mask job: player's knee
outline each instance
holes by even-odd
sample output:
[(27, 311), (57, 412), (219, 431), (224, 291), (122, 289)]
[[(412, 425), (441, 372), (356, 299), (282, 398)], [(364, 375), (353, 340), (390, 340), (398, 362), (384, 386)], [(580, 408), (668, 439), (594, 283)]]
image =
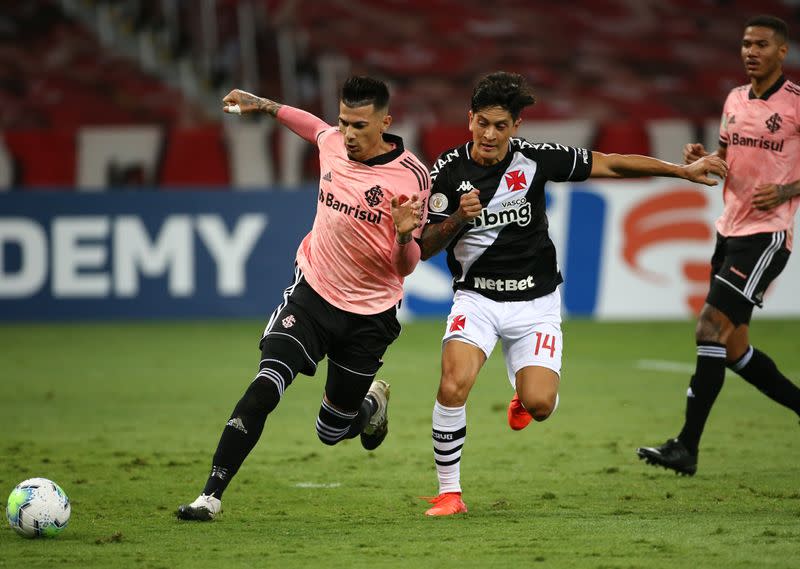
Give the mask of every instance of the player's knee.
[(470, 382), (460, 381), (458, 377), (448, 374), (443, 374), (440, 383), (439, 390), (437, 396), (438, 401), (442, 404), (449, 407), (458, 407), (464, 405), (468, 397)]
[(729, 318), (722, 312), (718, 309), (710, 305), (706, 304), (703, 308), (698, 318), (695, 330), (695, 339), (699, 342), (705, 342), (726, 343), (728, 338), (731, 334), (735, 327)]
[(542, 394), (538, 393), (519, 397), (520, 401), (536, 421), (543, 421), (551, 415), (555, 409), (556, 401), (556, 394)]
[(235, 414), (242, 416), (248, 415), (255, 416), (266, 415), (276, 407), (280, 399), (280, 394), (276, 384), (258, 375), (251, 383), (238, 403), (235, 409)]

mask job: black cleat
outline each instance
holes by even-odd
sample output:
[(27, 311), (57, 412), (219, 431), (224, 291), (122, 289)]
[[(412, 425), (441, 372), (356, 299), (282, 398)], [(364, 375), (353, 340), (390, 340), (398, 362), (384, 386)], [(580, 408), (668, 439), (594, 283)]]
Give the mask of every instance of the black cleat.
[(374, 450), (381, 444), (388, 434), (388, 401), (390, 393), (390, 385), (381, 380), (374, 380), (367, 394), (377, 403), (377, 409), (371, 417), (368, 423), (360, 434), (362, 446), (367, 450)]
[(636, 452), (640, 459), (644, 459), (647, 464), (655, 465), (659, 465), (667, 469), (673, 469), (677, 474), (692, 476), (696, 473), (697, 467), (697, 454), (692, 454), (681, 441), (676, 438), (667, 440), (663, 445), (656, 447), (639, 447)]

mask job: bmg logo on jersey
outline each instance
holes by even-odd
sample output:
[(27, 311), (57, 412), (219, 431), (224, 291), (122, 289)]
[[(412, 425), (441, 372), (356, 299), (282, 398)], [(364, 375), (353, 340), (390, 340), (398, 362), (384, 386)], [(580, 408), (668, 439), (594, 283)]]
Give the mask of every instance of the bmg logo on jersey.
[(516, 223), (522, 227), (526, 226), (530, 223), (532, 216), (532, 210), (530, 202), (526, 202), (520, 207), (505, 208), (495, 212), (491, 212), (486, 208), (482, 209), (479, 217), (475, 218), (472, 222), (473, 226), (477, 228), (488, 228)]

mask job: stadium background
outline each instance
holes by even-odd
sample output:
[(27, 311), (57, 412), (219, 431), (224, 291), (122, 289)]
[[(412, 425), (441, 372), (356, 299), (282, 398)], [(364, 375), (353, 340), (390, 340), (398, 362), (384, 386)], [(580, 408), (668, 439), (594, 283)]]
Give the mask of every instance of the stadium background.
[[(691, 315), (703, 298), (720, 192), (671, 180), (554, 185), (549, 188), (549, 214), (565, 277), (565, 357), (560, 409), (552, 419), (515, 434), (507, 428), (505, 410), (511, 393), (501, 357), (490, 357), (469, 399), (470, 434), (461, 475), (470, 512), (455, 519), (427, 519), (418, 496), (436, 493), (429, 432), (439, 370), (442, 317), (452, 293), (439, 260), (422, 264), (408, 282), (405, 316), (412, 319), (387, 354), (381, 375), (392, 383), (391, 433), (378, 452), (365, 452), (356, 440), (330, 448), (320, 444), (314, 429), (326, 364), (313, 379), (298, 377), (225, 497), (225, 513), (213, 523), (189, 526), (174, 519), (174, 508), (198, 492), (223, 423), (258, 364), (257, 339), (288, 278), (296, 244), (312, 222), (317, 174), (315, 150), (268, 121), (221, 116), (219, 99), (235, 85), (333, 117), (336, 82), (349, 72), (375, 74), (391, 81), (397, 130), (428, 160), (467, 136), (465, 116), (471, 85), (480, 74), (499, 68), (523, 71), (536, 87), (540, 103), (525, 114), (525, 136), (612, 151), (646, 152), (677, 161), (684, 141), (703, 140), (713, 146), (721, 103), (730, 86), (744, 81), (738, 55), (742, 21), (754, 12), (773, 11), (799, 31), (796, 2), (710, 1), (399, 1), (31, 0), (0, 3), (0, 370), (0, 491), (36, 475), (59, 481), (73, 503), (69, 528), (55, 541), (22, 541), (8, 526), (0, 532), (0, 568), (314, 567), (480, 569), (489, 567), (790, 569), (796, 567), (800, 514), (797, 472), (798, 443), (796, 417), (730, 373), (705, 432), (699, 475), (686, 479), (639, 463), (634, 448), (662, 441), (679, 427), (694, 356)], [(795, 381), (800, 375), (796, 257), (772, 289), (765, 313), (783, 318), (757, 318), (751, 335)], [(797, 80), (799, 47), (793, 42), (786, 74)]]
[[(295, 247), (311, 224), (317, 165), (315, 148), (269, 120), (222, 116), (219, 100), (230, 88), (239, 87), (308, 109), (335, 123), (337, 86), (350, 72), (376, 75), (391, 83), (394, 130), (430, 164), (440, 152), (466, 140), (466, 112), (472, 83), (485, 72), (503, 68), (524, 73), (535, 87), (539, 102), (525, 113), (520, 136), (616, 152), (646, 153), (679, 163), (682, 144), (695, 139), (715, 148), (719, 110), (728, 90), (744, 80), (737, 49), (744, 16), (753, 12), (773, 12), (795, 24), (798, 12), (791, 2), (623, 1), (554, 3), (511, 0), (494, 4), (448, 0), (403, 1), (201, 0), (79, 1), (35, 0), (0, 8), (0, 129), (0, 318), (17, 320), (70, 318), (252, 316), (266, 313), (289, 277)], [(714, 219), (721, 209), (720, 191), (674, 181), (550, 185), (548, 196), (552, 229), (567, 282), (564, 288), (566, 314), (602, 318), (682, 318), (699, 309), (706, 289)], [(423, 265), (408, 281), (404, 318), (445, 315), (450, 294), (446, 270), (440, 257)], [(800, 266), (792, 262), (771, 292), (766, 315), (799, 315), (800, 307), (790, 296), (800, 285)], [(790, 78), (800, 70), (799, 49), (791, 49), (785, 70)]]

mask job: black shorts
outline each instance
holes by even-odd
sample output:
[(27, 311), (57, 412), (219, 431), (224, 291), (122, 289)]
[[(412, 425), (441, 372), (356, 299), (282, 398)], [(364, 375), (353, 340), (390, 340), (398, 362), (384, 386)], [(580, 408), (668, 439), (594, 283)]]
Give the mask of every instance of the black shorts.
[(771, 233), (762, 233), (739, 237), (727, 237), (717, 234), (716, 246), (711, 261), (711, 283), (706, 302), (721, 311), (736, 325), (749, 323), (752, 315), (753, 306), (762, 306), (764, 294), (771, 283), (783, 270), (791, 253), (786, 246), (787, 231)]
[(307, 365), (298, 372), (313, 376), (320, 361), (326, 356), (340, 368), (361, 376), (374, 376), (382, 365), (382, 357), (390, 344), (399, 336), (401, 328), (396, 316), (397, 306), (375, 315), (362, 315), (343, 310), (332, 305), (323, 298), (308, 284), (299, 268), (295, 268), (295, 281), (284, 292), (284, 302), (275, 309), (270, 318), (261, 340), (261, 347), (266, 338), (284, 338), (295, 344), (302, 350)]

